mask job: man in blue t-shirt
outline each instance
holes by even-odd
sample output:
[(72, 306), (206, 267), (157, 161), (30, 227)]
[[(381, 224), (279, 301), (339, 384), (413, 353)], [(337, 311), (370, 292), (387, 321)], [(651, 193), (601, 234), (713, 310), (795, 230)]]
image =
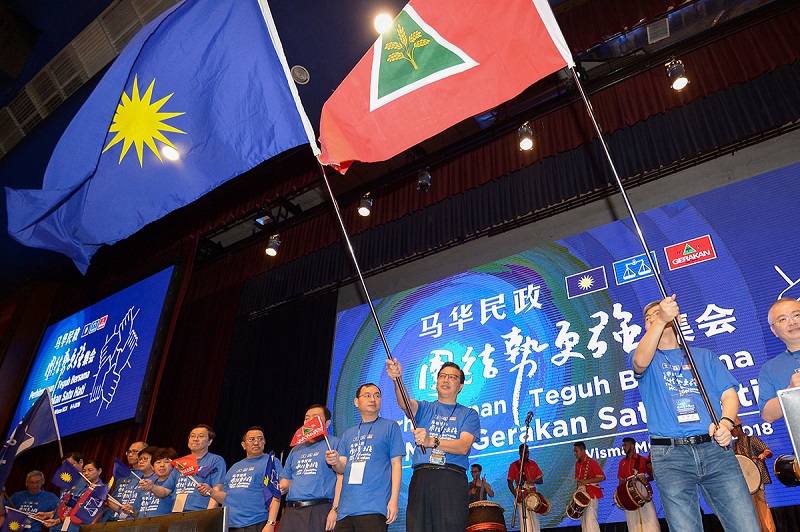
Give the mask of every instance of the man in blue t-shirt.
[(781, 298), (773, 303), (768, 312), (768, 321), (771, 330), (786, 346), (786, 350), (764, 364), (761, 369), (758, 380), (759, 386), (759, 395), (758, 402), (762, 417), (765, 421), (773, 422), (783, 417), (783, 413), (777, 395), (777, 391), (782, 389), (800, 387), (800, 301), (790, 298)]
[[(55, 511), (60, 503), (59, 499), (55, 494), (43, 490), (45, 478), (43, 472), (36, 470), (32, 470), (26, 476), (26, 490), (20, 491), (13, 494), (10, 498), (11, 502), (17, 510), (40, 519), (45, 516), (37, 516), (37, 514)], [(31, 520), (30, 527), (26, 532), (40, 532), (42, 529), (41, 521)]]
[(326, 461), (338, 473), (343, 475), (341, 484), (337, 485), (338, 497), (336, 532), (385, 532), (398, 515), (399, 496), (402, 473), (402, 457), (404, 453), (404, 445), (401, 432), (397, 423), (379, 416), (381, 405), (381, 392), (377, 385), (368, 382), (357, 389), (354, 403), (361, 415), (362, 421), (344, 432), (337, 449), (326, 451)]
[[(387, 373), (395, 382), (395, 390), (398, 404), (408, 417), (414, 416), (418, 428), (413, 431), (417, 447), (413, 456), (413, 475), (409, 486), (406, 525), (407, 532), (463, 532), (466, 527), (469, 499), (466, 471), (469, 466), (468, 458), (473, 444), (480, 432), (480, 422), (477, 411), (457, 403), (457, 397), (464, 386), (465, 374), (458, 365), (452, 362), (443, 363), (436, 380), (437, 400), (433, 402), (410, 400), (410, 412), (403, 400), (399, 383), (402, 378), (402, 367), (396, 359), (391, 359), (386, 362)], [(423, 455), (421, 447), (425, 447), (428, 451)]]
[[(209, 466), (211, 472), (204, 477), (194, 476), (196, 480), (221, 489), (226, 471), (226, 463), (221, 456), (209, 452), (209, 448), (216, 436), (212, 427), (204, 424), (197, 424), (190, 432), (187, 446), (197, 459), (199, 467)], [(173, 512), (191, 511), (209, 509), (219, 506), (214, 500), (204, 496), (197, 491), (195, 483), (189, 476), (180, 475), (177, 479), (175, 489), (175, 500)]]
[[(332, 530), (335, 525), (337, 514), (332, 508), (339, 502), (334, 499), (337, 482), (341, 482), (341, 477), (326, 463), (325, 454), (327, 450), (338, 448), (339, 439), (329, 434), (326, 441), (323, 435), (293, 447), (288, 456), (281, 476), (280, 489), (286, 496), (286, 505), (281, 520), (281, 529), (292, 531), (315, 531)], [(325, 405), (314, 404), (307, 409), (304, 419), (304, 424), (318, 416), (324, 421), (326, 428), (331, 426), (331, 412)]]
[(264, 485), (267, 462), (274, 459), (274, 465), (280, 474), (281, 466), (279, 461), (264, 453), (265, 441), (263, 429), (258, 426), (252, 426), (243, 434), (241, 444), (246, 453), (246, 458), (233, 465), (226, 474), (222, 489), (213, 488), (207, 483), (198, 484), (197, 489), (202, 495), (209, 496), (218, 503), (229, 507), (229, 529), (247, 532), (273, 532), (280, 507), (280, 497), (272, 497), (268, 509), (265, 504)]
[(696, 347), (691, 350), (695, 365), (719, 422), (716, 427), (702, 398), (688, 358), (679, 346), (673, 320), (680, 319), (679, 308), (673, 295), (662, 300), (649, 303), (644, 310), (646, 332), (629, 361), (638, 380), (639, 388), (647, 413), (647, 421), (651, 444), (651, 461), (664, 512), (671, 530), (690, 531), (703, 529), (698, 492), (699, 487), (706, 501), (727, 531), (740, 530), (758, 530), (759, 526), (753, 505), (749, 503), (749, 491), (734, 454), (728, 447), (739, 408), (737, 389), (739, 384), (711, 351)]

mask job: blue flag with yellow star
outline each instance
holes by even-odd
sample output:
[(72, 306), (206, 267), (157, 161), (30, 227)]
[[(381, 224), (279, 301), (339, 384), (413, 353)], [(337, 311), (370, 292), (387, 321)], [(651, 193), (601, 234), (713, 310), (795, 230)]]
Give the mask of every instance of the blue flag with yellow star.
[(7, 513), (5, 521), (0, 529), (0, 532), (24, 532), (24, 529), (29, 528), (31, 521), (30, 517), (25, 513), (12, 508), (6, 508)]
[(84, 273), (97, 248), (126, 238), (149, 223), (193, 201), (227, 181), (286, 150), (307, 143), (318, 154), (314, 133), (300, 102), (266, 0), (186, 0), (169, 9), (141, 30), (120, 54), (65, 131), (53, 153), (45, 173), (42, 190), (7, 190), (9, 234), (24, 245), (54, 250), (69, 256)]

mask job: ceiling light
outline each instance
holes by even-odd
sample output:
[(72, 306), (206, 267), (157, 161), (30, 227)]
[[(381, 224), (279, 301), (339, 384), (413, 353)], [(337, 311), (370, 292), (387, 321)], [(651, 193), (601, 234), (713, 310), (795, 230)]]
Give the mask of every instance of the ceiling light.
[(518, 128), (519, 146), (520, 151), (529, 151), (533, 148), (534, 142), (533, 135), (533, 131), (528, 122), (527, 122)]
[(374, 26), (377, 32), (381, 35), (387, 31), (392, 27), (393, 19), (389, 14), (383, 13), (376, 16), (374, 22)]
[(280, 235), (275, 233), (274, 235), (270, 236), (268, 244), (266, 250), (265, 248), (265, 253), (269, 256), (273, 257), (277, 255), (277, 251), (281, 244)]
[(358, 213), (361, 217), (366, 217), (370, 216), (373, 203), (373, 199), (371, 198), (369, 192), (363, 196), (359, 202)]
[(682, 61), (673, 58), (665, 65), (670, 82), (671, 88), (677, 91), (682, 90), (689, 82)]
[(161, 150), (162, 155), (167, 159), (171, 161), (177, 161), (180, 157), (178, 150), (168, 145), (164, 145)]
[(428, 170), (423, 169), (418, 171), (418, 183), (417, 190), (424, 192), (428, 191), (431, 185), (431, 181), (432, 177)]

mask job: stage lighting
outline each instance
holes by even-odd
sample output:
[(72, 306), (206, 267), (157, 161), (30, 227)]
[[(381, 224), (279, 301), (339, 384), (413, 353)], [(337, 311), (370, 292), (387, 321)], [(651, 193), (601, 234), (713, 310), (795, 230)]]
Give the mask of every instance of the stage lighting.
[(277, 251), (281, 244), (280, 235), (275, 233), (274, 235), (270, 236), (268, 244), (266, 250), (265, 248), (265, 253), (269, 256), (273, 257), (277, 255)]
[(361, 217), (366, 217), (370, 216), (373, 203), (373, 199), (371, 198), (369, 192), (363, 196), (359, 202), (358, 213)]
[(393, 19), (391, 15), (385, 13), (377, 15), (374, 21), (374, 26), (377, 32), (381, 35), (387, 31), (392, 28), (393, 23)]
[(533, 131), (528, 122), (527, 122), (518, 128), (519, 147), (520, 151), (529, 151), (533, 148), (534, 142), (533, 135)]
[(682, 62), (673, 58), (665, 65), (672, 90), (681, 91), (689, 82), (688, 77), (687, 79), (684, 66)]
[(418, 175), (418, 181), (417, 190), (424, 192), (428, 191), (431, 185), (431, 175), (428, 170), (419, 170)]

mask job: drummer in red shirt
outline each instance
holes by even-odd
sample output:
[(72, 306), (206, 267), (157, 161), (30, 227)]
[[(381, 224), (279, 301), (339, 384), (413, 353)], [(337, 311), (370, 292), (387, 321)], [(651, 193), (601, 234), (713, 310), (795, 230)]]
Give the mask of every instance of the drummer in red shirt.
[(603, 497), (603, 492), (598, 484), (606, 479), (606, 478), (599, 464), (586, 453), (586, 447), (584, 442), (580, 441), (574, 444), (574, 453), (576, 458), (575, 471), (575, 477), (579, 490), (584, 489), (590, 498), (590, 503), (585, 509), (581, 517), (581, 526), (582, 532), (599, 532), (598, 513), (599, 499)]
[[(521, 458), (511, 463), (509, 469), (507, 479), (508, 487), (515, 499), (517, 507), (517, 513), (520, 517), (520, 532), (540, 532), (540, 524), (538, 514), (529, 510), (523, 513), (527, 508), (525, 502), (526, 496), (536, 493), (535, 484), (543, 484), (543, 473), (536, 462), (529, 459), (529, 450), (526, 443), (519, 446), (519, 453)], [(520, 481), (520, 466), (523, 462), (521, 482)]]
[[(620, 485), (633, 483), (633, 486), (627, 486), (627, 489), (634, 489), (637, 495), (641, 496), (642, 487), (646, 488), (646, 484), (653, 480), (652, 467), (648, 459), (635, 453), (636, 441), (630, 437), (624, 437), (623, 442), (623, 450), (625, 457), (619, 462), (618, 475)], [(644, 532), (660, 532), (660, 526), (651, 493), (650, 500), (640, 507), (634, 510), (625, 509), (625, 513), (628, 530)], [(634, 475), (639, 478), (630, 480)]]

